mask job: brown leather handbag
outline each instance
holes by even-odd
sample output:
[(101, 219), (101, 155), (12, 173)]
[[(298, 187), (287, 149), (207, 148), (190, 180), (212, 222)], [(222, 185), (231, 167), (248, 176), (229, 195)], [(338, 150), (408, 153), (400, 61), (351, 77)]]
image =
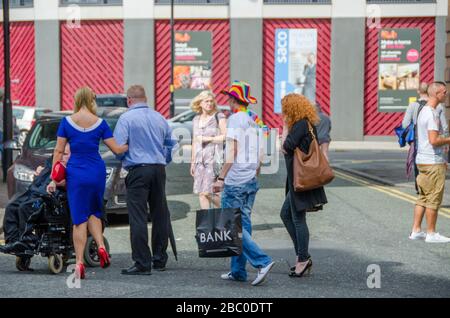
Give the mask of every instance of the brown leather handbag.
[(294, 150), (293, 165), (293, 180), (295, 192), (302, 192), (312, 190), (323, 186), (331, 182), (334, 178), (334, 174), (332, 169), (330, 166), (328, 161), (322, 152), (320, 148), (311, 124), (308, 122), (309, 131), (312, 137), (312, 141), (309, 150), (308, 154), (303, 153), (298, 147)]

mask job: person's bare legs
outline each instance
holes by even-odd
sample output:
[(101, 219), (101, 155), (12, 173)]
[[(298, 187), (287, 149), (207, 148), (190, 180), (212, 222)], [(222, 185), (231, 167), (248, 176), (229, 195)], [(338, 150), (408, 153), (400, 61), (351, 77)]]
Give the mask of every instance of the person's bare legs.
[(96, 243), (98, 248), (103, 248), (106, 250), (104, 242), (103, 233), (103, 225), (102, 220), (93, 215), (91, 215), (88, 221), (88, 229), (90, 234), (91, 234), (94, 239)]
[(199, 200), (201, 209), (209, 209), (210, 207), (210, 203), (209, 194), (207, 193), (200, 193), (199, 196)]
[(219, 194), (212, 194), (210, 197), (210, 199), (214, 205), (216, 209), (221, 207), (221, 195)]
[(84, 253), (87, 240), (87, 222), (82, 224), (73, 226), (73, 239), (76, 256), (76, 264), (84, 264)]
[(438, 211), (433, 209), (427, 208), (426, 207), (425, 216), (426, 214), (427, 228), (427, 234), (431, 234), (436, 232), (436, 225), (437, 221)]
[(421, 232), (421, 229), (423, 218), (425, 214), (425, 207), (417, 205), (416, 204), (414, 211), (414, 220), (413, 225), (412, 232), (416, 233)]

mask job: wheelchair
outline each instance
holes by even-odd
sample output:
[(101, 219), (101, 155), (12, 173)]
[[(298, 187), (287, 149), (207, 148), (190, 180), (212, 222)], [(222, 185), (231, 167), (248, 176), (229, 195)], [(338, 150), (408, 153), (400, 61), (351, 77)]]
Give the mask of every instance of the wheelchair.
[[(16, 268), (20, 271), (30, 271), (31, 258), (36, 255), (48, 258), (48, 268), (51, 273), (56, 274), (61, 273), (71, 260), (75, 258), (75, 252), (72, 237), (72, 226), (66, 193), (61, 192), (50, 195), (43, 195), (36, 200), (35, 207), (39, 212), (33, 214), (28, 221), (33, 224), (33, 241), (36, 242), (30, 250), (26, 250), (22, 253), (16, 255)], [(99, 267), (100, 261), (97, 252), (97, 246), (93, 237), (89, 235), (86, 245), (84, 256), (85, 265), (92, 267)], [(109, 254), (109, 244), (106, 238), (104, 238), (105, 246)]]

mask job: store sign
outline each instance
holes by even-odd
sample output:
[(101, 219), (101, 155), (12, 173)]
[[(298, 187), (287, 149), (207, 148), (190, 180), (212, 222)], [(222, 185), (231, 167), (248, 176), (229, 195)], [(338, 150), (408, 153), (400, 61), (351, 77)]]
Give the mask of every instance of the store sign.
[(207, 31), (176, 31), (175, 36), (175, 54), (174, 77), (175, 99), (189, 100), (193, 98), (200, 92), (204, 90), (210, 90), (212, 87), (212, 33)]
[(290, 93), (296, 93), (303, 94), (314, 103), (316, 98), (316, 74), (317, 40), (317, 29), (276, 29), (275, 40), (275, 70), (274, 113), (281, 113), (281, 99), (286, 95)]
[(420, 29), (381, 29), (379, 32), (379, 63), (378, 86), (378, 110), (381, 112), (401, 112), (405, 110), (409, 104), (417, 100), (419, 86), (420, 84), (420, 71), (421, 33)]

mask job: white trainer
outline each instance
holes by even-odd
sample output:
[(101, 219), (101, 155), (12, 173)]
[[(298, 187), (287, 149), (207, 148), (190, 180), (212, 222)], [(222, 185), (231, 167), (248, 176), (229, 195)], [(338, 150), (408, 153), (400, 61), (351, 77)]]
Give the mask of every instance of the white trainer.
[(422, 231), (420, 232), (412, 232), (409, 237), (410, 240), (421, 240), (425, 239), (427, 235), (426, 234), (426, 233)]
[(430, 243), (450, 243), (450, 238), (444, 236), (439, 234), (440, 233), (434, 233), (430, 234), (427, 234), (426, 237), (425, 242)]
[(221, 279), (226, 280), (236, 281), (234, 280), (237, 280), (233, 277), (231, 272), (224, 274), (221, 275)]
[(267, 275), (274, 265), (276, 263), (272, 262), (270, 264), (265, 267), (259, 269), (258, 272), (256, 279), (251, 283), (253, 284), (251, 285), (256, 286), (264, 282), (267, 276)]

